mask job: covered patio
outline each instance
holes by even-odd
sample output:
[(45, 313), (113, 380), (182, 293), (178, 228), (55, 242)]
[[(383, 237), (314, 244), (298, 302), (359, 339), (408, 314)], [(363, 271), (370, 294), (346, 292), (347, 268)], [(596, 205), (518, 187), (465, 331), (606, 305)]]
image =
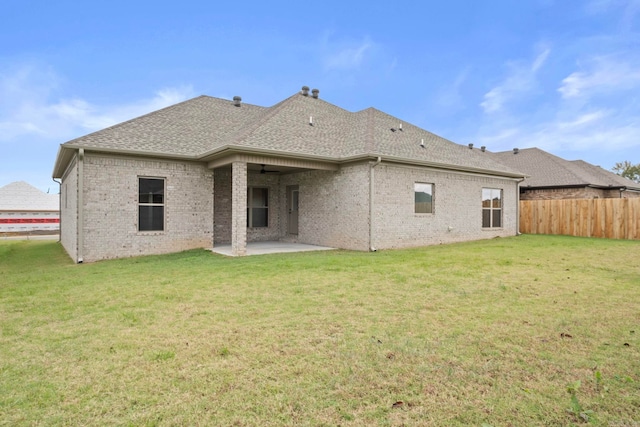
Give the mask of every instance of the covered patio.
[[(250, 242), (246, 243), (246, 256), (279, 253), (301, 252), (314, 251), (335, 250), (336, 248), (297, 243), (277, 241), (264, 241), (262, 242)], [(232, 244), (226, 245), (218, 245), (212, 248), (212, 252), (227, 256), (239, 256), (233, 253)]]

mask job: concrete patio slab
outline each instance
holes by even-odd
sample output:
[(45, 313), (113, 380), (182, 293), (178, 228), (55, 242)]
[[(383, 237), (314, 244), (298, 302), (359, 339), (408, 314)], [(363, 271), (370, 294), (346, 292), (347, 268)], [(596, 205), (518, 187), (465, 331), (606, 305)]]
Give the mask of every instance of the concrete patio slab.
[[(247, 243), (246, 255), (248, 256), (278, 253), (297, 252), (329, 250), (335, 250), (335, 248), (296, 243), (273, 241), (266, 242), (255, 242)], [(231, 245), (221, 245), (213, 247), (212, 252), (228, 256), (232, 256), (231, 249)]]

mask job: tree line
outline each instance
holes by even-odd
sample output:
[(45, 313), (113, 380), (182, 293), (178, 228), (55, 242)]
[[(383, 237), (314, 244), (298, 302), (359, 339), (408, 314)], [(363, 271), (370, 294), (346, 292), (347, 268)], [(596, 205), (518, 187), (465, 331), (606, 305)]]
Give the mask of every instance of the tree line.
[(633, 181), (640, 184), (640, 163), (633, 165), (630, 161), (626, 161), (621, 162), (617, 162), (612, 169), (613, 172), (620, 176), (624, 177)]

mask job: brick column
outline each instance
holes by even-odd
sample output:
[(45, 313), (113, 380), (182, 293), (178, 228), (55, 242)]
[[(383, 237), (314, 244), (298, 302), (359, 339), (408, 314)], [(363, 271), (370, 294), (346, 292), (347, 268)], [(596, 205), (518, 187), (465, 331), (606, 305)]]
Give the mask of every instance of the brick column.
[(247, 204), (247, 164), (243, 162), (232, 162), (232, 195), (231, 199), (232, 205), (232, 233), (231, 240), (233, 256), (241, 256), (246, 255), (246, 240), (247, 230), (246, 226)]

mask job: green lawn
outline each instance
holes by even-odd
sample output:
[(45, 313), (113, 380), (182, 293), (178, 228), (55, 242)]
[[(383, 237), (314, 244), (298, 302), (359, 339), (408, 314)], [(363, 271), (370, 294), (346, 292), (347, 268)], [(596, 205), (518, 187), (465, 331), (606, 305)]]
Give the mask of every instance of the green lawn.
[(73, 265), (57, 242), (0, 240), (0, 425), (135, 425), (326, 426), (475, 425), (508, 426), (591, 425), (640, 426), (640, 242), (549, 236), (522, 237), (374, 253), (338, 251), (228, 258), (202, 251)]

